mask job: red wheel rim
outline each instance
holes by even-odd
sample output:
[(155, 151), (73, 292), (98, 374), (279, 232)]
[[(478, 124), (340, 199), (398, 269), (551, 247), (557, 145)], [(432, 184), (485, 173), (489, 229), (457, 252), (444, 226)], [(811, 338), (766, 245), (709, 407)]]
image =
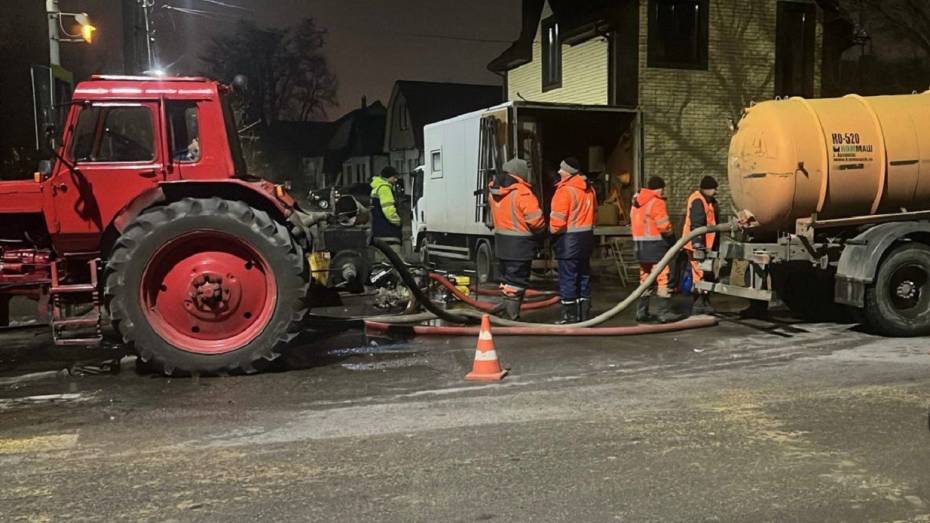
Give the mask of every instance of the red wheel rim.
[(145, 268), (141, 280), (140, 298), (146, 319), (159, 336), (181, 350), (202, 354), (221, 354), (239, 349), (258, 337), (269, 323), (275, 308), (277, 297), (276, 282), (267, 262), (253, 246), (242, 239), (219, 231), (205, 230), (184, 235), (168, 242), (157, 251)]

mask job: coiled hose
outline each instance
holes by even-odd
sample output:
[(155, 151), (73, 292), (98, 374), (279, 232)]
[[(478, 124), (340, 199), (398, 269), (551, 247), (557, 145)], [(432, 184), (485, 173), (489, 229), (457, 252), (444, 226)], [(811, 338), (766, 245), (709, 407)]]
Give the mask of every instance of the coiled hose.
[[(655, 282), (660, 274), (672, 261), (684, 247), (694, 239), (708, 233), (720, 233), (733, 231), (737, 226), (735, 221), (723, 224), (701, 227), (693, 230), (687, 235), (678, 240), (655, 265), (646, 280), (629, 295), (609, 310), (593, 318), (569, 326), (514, 321), (492, 316), (491, 320), (494, 325), (508, 327), (526, 327), (545, 330), (554, 334), (567, 329), (576, 330), (594, 327), (608, 321), (622, 312), (642, 296)], [(457, 324), (476, 323), (486, 312), (474, 310), (460, 310), (452, 314), (433, 303), (427, 297), (416, 285), (415, 281), (406, 266), (395, 252), (381, 240), (373, 239), (371, 243), (385, 254), (401, 275), (404, 282), (421, 302), (436, 317), (419, 316), (420, 318), (431, 319), (440, 318)], [(372, 323), (395, 324), (410, 324), (412, 320), (396, 317), (369, 319)], [(466, 318), (472, 321), (452, 320), (447, 317)], [(443, 313), (437, 315), (436, 310)]]

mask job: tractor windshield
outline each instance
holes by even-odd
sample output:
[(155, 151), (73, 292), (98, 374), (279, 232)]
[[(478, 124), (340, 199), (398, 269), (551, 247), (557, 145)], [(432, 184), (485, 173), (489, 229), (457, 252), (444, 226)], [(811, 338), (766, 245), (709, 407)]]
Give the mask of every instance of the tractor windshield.
[(228, 94), (221, 94), (221, 102), (223, 110), (225, 126), (229, 144), (230, 153), (233, 161), (236, 177), (243, 178), (247, 177), (247, 170), (242, 151), (235, 115), (232, 109), (231, 102)]

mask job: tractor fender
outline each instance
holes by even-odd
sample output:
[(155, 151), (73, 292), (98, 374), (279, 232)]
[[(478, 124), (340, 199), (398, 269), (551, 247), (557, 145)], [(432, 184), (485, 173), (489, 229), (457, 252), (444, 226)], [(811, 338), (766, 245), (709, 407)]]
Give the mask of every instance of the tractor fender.
[(887, 251), (901, 241), (912, 241), (930, 237), (930, 222), (894, 222), (880, 224), (870, 228), (849, 241), (844, 247), (837, 266), (835, 292), (835, 302), (862, 308), (864, 304), (866, 286), (874, 282), (882, 259)]
[(307, 250), (311, 248), (312, 236), (308, 227), (298, 217), (296, 200), (272, 183), (264, 180), (250, 181), (238, 179), (204, 181), (192, 180), (163, 182), (139, 195), (117, 213), (106, 230), (101, 246), (103, 252), (107, 252), (129, 224), (143, 211), (159, 203), (176, 201), (186, 198), (205, 198), (218, 197), (242, 201), (253, 207), (265, 211), (275, 220), (288, 226), (297, 241)]
[(275, 184), (263, 180), (254, 182), (236, 179), (206, 181), (192, 180), (162, 182), (156, 187), (142, 193), (117, 213), (112, 222), (116, 231), (122, 233), (125, 228), (138, 214), (155, 204), (167, 201), (175, 201), (189, 197), (199, 198), (220, 197), (241, 200), (272, 215), (272, 217), (285, 222), (293, 212), (295, 204), (293, 199), (288, 194), (278, 195)]

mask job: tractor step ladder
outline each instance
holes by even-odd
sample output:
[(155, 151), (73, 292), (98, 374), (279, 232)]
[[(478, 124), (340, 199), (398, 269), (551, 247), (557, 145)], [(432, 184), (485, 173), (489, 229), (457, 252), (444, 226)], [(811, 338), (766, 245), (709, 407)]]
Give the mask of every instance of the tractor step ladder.
[[(49, 293), (51, 304), (51, 324), (54, 342), (57, 346), (88, 347), (95, 347), (100, 345), (103, 339), (102, 330), (102, 314), (100, 293), (98, 285), (98, 269), (99, 259), (94, 258), (87, 261), (90, 278), (90, 283), (70, 284), (61, 284), (57, 261), (52, 263), (51, 273), (52, 281)], [(68, 317), (65, 304), (61, 298), (65, 295), (87, 295), (92, 309), (79, 317)]]

